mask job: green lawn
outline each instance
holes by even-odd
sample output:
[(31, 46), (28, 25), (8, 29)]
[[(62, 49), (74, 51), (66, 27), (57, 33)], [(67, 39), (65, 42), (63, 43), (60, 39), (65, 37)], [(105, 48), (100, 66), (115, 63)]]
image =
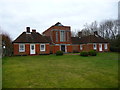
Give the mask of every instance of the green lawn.
[(3, 58), (3, 88), (117, 88), (118, 86), (118, 54), (116, 53), (98, 53), (98, 56), (94, 57), (95, 56), (84, 57), (76, 55), (71, 55), (57, 56), (53, 55), (29, 56), (21, 56), (7, 57)]

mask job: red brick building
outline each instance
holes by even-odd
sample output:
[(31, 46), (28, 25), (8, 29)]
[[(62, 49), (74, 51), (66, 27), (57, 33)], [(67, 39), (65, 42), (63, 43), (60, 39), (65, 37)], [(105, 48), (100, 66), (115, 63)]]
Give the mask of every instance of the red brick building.
[(14, 55), (31, 55), (38, 54), (36, 55), (42, 54), (46, 54), (55, 53), (60, 50), (67, 53), (76, 52), (87, 51), (91, 50), (95, 50), (100, 52), (109, 51), (109, 44), (106, 40), (101, 37), (96, 33), (93, 34), (95, 35), (91, 35), (83, 37), (82, 38), (81, 33), (79, 33), (79, 37), (71, 37), (71, 30), (70, 26), (64, 26), (60, 23), (59, 22), (49, 28), (43, 32), (43, 35), (42, 35), (35, 31), (37, 30), (32, 30), (32, 32), (30, 32), (30, 27), (28, 27), (26, 28), (26, 32), (23, 32), (17, 39), (13, 41), (14, 51)]

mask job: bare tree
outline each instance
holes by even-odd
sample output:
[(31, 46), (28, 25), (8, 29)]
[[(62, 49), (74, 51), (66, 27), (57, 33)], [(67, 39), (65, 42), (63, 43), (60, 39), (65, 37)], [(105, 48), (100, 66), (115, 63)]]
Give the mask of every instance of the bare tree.
[(4, 32), (3, 31), (1, 28), (2, 33), (0, 35), (2, 38), (2, 56), (11, 56), (12, 54), (13, 47), (12, 46), (12, 41), (9, 34), (8, 34)]
[(95, 31), (98, 31), (98, 26), (97, 21), (95, 21), (90, 24), (90, 25), (86, 23), (84, 26), (84, 28), (80, 31), (82, 32), (82, 36), (87, 36), (92, 34), (93, 35)]
[(103, 38), (110, 39), (115, 39), (118, 33), (118, 26), (117, 28), (118, 21), (116, 20), (108, 20), (101, 22), (99, 28), (99, 33)]
[(71, 31), (71, 37), (78, 37), (78, 30), (73, 30), (75, 31)]

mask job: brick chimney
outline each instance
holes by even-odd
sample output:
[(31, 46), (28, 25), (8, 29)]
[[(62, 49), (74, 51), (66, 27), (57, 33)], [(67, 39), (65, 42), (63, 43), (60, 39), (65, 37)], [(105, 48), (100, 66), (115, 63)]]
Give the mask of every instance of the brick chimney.
[(26, 32), (30, 33), (30, 27), (26, 27)]
[(94, 35), (98, 35), (98, 32), (96, 31), (94, 31)]
[(32, 33), (33, 31), (35, 34), (36, 30), (37, 29), (32, 29)]
[(82, 37), (82, 32), (78, 32), (78, 37)]

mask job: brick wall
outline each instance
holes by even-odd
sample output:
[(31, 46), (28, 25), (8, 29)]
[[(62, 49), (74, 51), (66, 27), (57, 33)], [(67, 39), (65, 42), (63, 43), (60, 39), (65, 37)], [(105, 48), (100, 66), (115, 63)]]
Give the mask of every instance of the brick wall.
[[(19, 52), (19, 44), (15, 44), (13, 45), (14, 49), (14, 55), (30, 55), (30, 44), (25, 44), (25, 52)], [(45, 44), (45, 51), (40, 51), (40, 44), (35, 44), (35, 51), (36, 55), (43, 54), (50, 54), (50, 49), (49, 44)]]
[[(87, 51), (94, 50), (93, 45), (94, 44), (82, 44), (83, 47), (82, 51)], [(110, 48), (110, 44), (107, 44), (107, 48), (108, 47), (106, 50), (104, 47), (105, 43), (96, 43), (97, 47), (96, 51), (100, 52), (99, 51), (99, 44), (102, 44), (102, 52), (109, 51), (111, 50), (109, 48)]]
[[(52, 40), (55, 44), (71, 44), (71, 34), (70, 27), (68, 26), (53, 26), (49, 28), (44, 32), (42, 33), (46, 36), (50, 36)], [(60, 31), (55, 31), (57, 30), (64, 30), (65, 32), (66, 37), (66, 41), (65, 42), (61, 42), (60, 39)], [(56, 41), (56, 32), (58, 32), (58, 41)], [(69, 36), (69, 41), (67, 41), (67, 39), (68, 37), (66, 36)], [(66, 34), (70, 34), (68, 35)], [(67, 30), (67, 31), (66, 32), (66, 30)], [(68, 32), (68, 31), (69, 31), (70, 32)]]
[(67, 45), (67, 52), (71, 53), (72, 51), (72, 45)]

